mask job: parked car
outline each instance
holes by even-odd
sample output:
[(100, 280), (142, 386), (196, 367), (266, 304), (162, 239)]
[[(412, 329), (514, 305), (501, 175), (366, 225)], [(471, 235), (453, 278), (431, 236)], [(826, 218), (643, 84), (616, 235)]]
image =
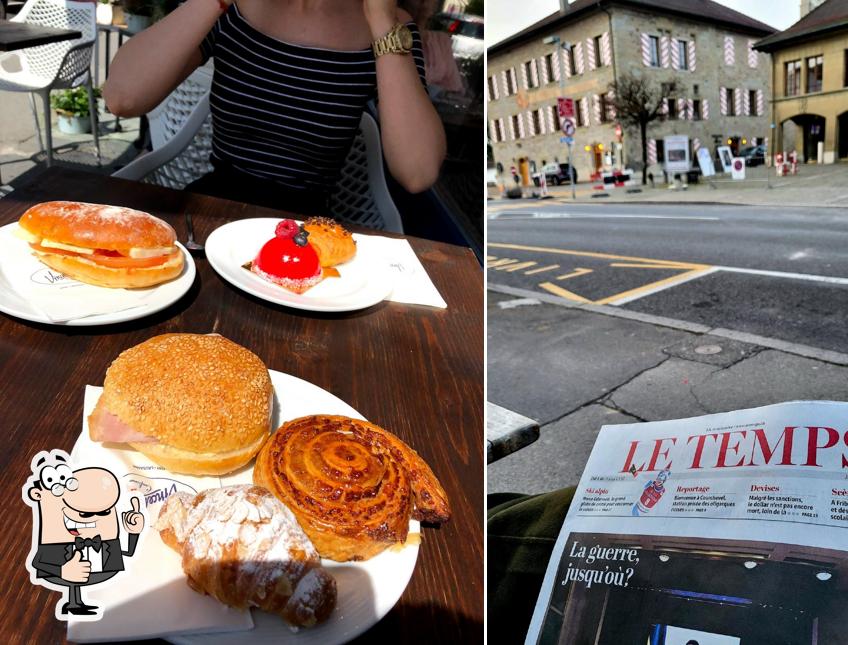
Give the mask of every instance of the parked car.
[[(550, 185), (570, 184), (569, 163), (552, 164), (546, 164), (540, 172), (535, 173), (532, 177), (535, 185), (540, 186), (540, 174), (544, 172), (547, 184)], [(573, 171), (575, 184), (578, 180), (578, 176), (576, 168)]]
[(765, 164), (765, 147), (764, 143), (759, 145), (745, 148), (740, 151), (738, 156), (744, 159), (746, 166), (755, 166)]

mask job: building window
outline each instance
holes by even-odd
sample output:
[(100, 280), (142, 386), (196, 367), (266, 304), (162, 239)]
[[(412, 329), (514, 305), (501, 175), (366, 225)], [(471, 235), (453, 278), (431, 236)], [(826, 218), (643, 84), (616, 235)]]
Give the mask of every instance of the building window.
[(664, 139), (656, 139), (656, 155), (657, 163), (664, 163), (665, 160), (664, 155)]
[(701, 103), (701, 99), (694, 99), (692, 102), (692, 113), (693, 111), (692, 118), (694, 120), (702, 120)]
[(649, 36), (649, 44), (650, 66), (653, 67), (660, 67), (659, 42), (659, 36)]
[(679, 67), (680, 70), (689, 70), (688, 49), (688, 45), (687, 41), (683, 40), (677, 40)]
[(796, 60), (785, 63), (785, 85), (784, 92), (785, 96), (795, 96), (800, 93), (801, 81), (801, 60)]
[(677, 100), (673, 98), (666, 98), (667, 114), (667, 118), (670, 120), (677, 120), (679, 116), (677, 108)]
[(583, 127), (587, 125), (587, 121), (586, 114), (584, 108), (584, 100), (575, 100), (575, 118), (577, 127)]
[(757, 90), (752, 90), (748, 89), (748, 99), (749, 109), (748, 116), (757, 116)]
[(488, 81), (488, 87), (490, 100), (494, 100), (495, 96), (495, 82), (494, 77), (489, 76)]
[(612, 106), (608, 96), (604, 94), (600, 94), (599, 99), (600, 115), (601, 123), (607, 123), (612, 121), (611, 115), (612, 111)]
[(736, 107), (735, 97), (735, 93), (734, 88), (725, 88), (725, 92), (727, 109), (727, 116), (736, 116), (737, 112)]
[(538, 86), (534, 82), (534, 77), (532, 73), (532, 63), (533, 62), (529, 61), (524, 64), (524, 73), (526, 77), (527, 81), (527, 86), (530, 90)]
[(498, 118), (495, 122), (495, 137), (497, 142), (501, 142), (505, 140), (504, 133), (502, 127), (502, 120)]
[(548, 82), (553, 82), (555, 78), (554, 72), (553, 59), (553, 54), (547, 54), (545, 57), (546, 78), (548, 79)]
[(822, 91), (823, 59), (821, 55), (818, 56), (807, 58), (807, 85), (806, 89), (807, 93), (818, 92)]
[(601, 41), (602, 37), (600, 36), (595, 36), (593, 40), (594, 55), (594, 59), (597, 67), (603, 66), (603, 62)]
[(520, 134), (519, 119), (517, 115), (512, 115), (511, 118), (512, 128), (515, 138), (520, 138)]
[(541, 124), (540, 113), (538, 109), (532, 111), (532, 115), (533, 133), (537, 135), (541, 133), (542, 129)]
[(506, 73), (506, 80), (507, 82), (506, 93), (508, 96), (512, 95), (516, 93), (515, 79), (514, 70), (509, 68)]
[(576, 65), (575, 60), (576, 62), (575, 50), (576, 52), (576, 45), (571, 45), (566, 51), (566, 56), (567, 60), (566, 62), (569, 71), (569, 75), (573, 76), (577, 74)]

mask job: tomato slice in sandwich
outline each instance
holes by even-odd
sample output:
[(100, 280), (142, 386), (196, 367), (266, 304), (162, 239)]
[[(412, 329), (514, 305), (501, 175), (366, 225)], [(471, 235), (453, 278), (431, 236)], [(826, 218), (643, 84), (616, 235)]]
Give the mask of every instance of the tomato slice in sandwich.
[(49, 247), (43, 247), (35, 243), (29, 245), (35, 250), (39, 252), (83, 257), (103, 266), (111, 268), (148, 268), (163, 264), (177, 257), (180, 252), (177, 248), (170, 254), (145, 258), (134, 258), (121, 255), (117, 252), (98, 248), (93, 254), (82, 254), (68, 250)]

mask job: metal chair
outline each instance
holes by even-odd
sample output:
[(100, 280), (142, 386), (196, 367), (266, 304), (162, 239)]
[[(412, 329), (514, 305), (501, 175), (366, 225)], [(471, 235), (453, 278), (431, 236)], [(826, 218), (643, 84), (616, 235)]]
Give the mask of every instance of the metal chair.
[[(153, 150), (116, 172), (111, 176), (157, 184), (179, 190), (212, 170), (209, 160), (212, 145), (212, 121), (209, 105), (209, 94), (213, 70), (207, 65), (196, 70), (158, 106), (148, 114)], [(376, 121), (369, 113), (363, 113), (359, 130), (343, 167), (340, 179), (330, 201), (331, 213), (339, 220), (381, 230), (403, 233), (400, 215), (390, 196), (385, 177), (379, 131)]]
[[(19, 13), (11, 20), (15, 22), (25, 22), (53, 27), (79, 30), (82, 34), (81, 38), (21, 50), (0, 56), (0, 90), (30, 93), (30, 101), (41, 150), (45, 150), (33, 94), (38, 94), (42, 99), (45, 124), (47, 165), (51, 167), (53, 159), (50, 102), (50, 91), (57, 89), (71, 89), (83, 85), (87, 88), (91, 121), (98, 162), (101, 160), (97, 124), (97, 104), (94, 97), (90, 67), (96, 34), (95, 3), (66, 0), (28, 0)], [(2, 62), (15, 55), (20, 61), (21, 70), (11, 72), (2, 68)]]

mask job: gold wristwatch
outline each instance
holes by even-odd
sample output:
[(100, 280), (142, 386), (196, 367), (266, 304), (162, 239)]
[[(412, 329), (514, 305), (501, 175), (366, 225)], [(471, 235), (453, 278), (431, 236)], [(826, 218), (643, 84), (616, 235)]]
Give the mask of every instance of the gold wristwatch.
[(388, 53), (407, 54), (412, 50), (413, 39), (411, 31), (404, 24), (398, 23), (384, 36), (374, 41), (372, 47), (376, 58)]

